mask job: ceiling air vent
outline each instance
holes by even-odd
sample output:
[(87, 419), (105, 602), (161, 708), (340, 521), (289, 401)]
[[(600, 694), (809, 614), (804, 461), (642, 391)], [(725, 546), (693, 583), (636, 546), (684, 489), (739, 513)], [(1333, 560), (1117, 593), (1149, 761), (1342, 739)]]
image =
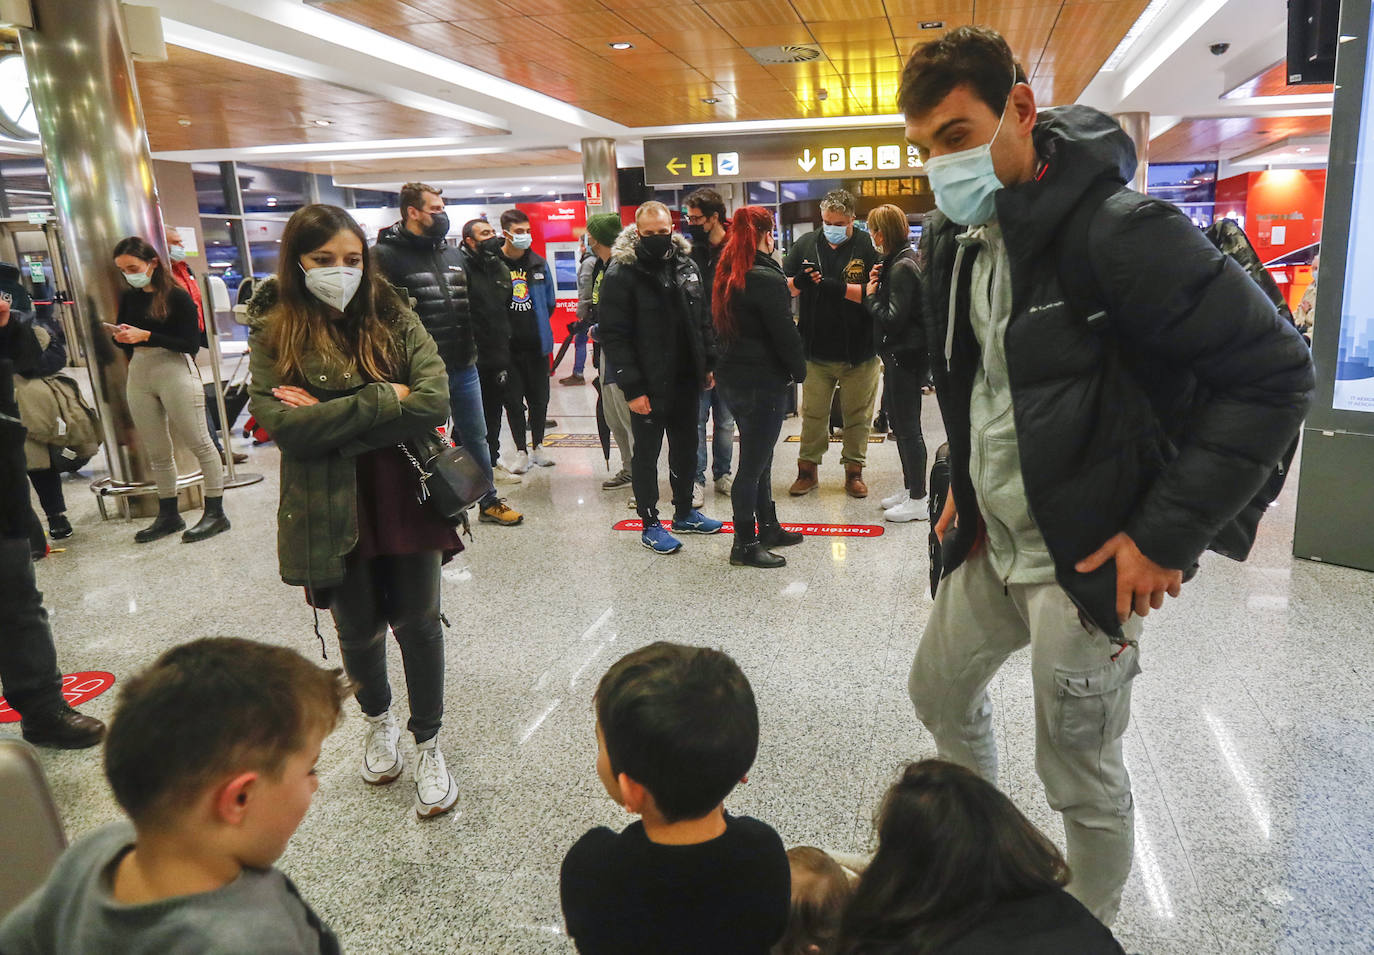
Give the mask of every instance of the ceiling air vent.
[(746, 48), (748, 53), (760, 64), (768, 65), (811, 62), (820, 58), (821, 54), (820, 48), (815, 45), (782, 45)]

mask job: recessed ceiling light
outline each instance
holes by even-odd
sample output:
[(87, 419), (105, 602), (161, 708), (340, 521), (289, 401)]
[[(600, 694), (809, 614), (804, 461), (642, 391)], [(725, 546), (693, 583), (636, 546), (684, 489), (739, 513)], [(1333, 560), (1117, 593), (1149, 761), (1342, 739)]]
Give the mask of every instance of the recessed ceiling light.
[(1297, 153), (1306, 153), (1311, 151), (1311, 147), (1302, 146), (1297, 148)]
[(512, 196), (512, 193), (508, 192), (505, 192), (503, 196), (508, 198)]
[(705, 104), (710, 105), (714, 105), (720, 102), (719, 98), (715, 97), (707, 97), (700, 100)]
[(532, 187), (526, 186), (522, 188), (522, 192), (529, 192), (531, 188)]
[(613, 49), (620, 51), (632, 49), (634, 44), (626, 41), (608, 42), (608, 46)]
[(332, 121), (324, 119), (317, 119), (313, 121), (314, 125), (322, 127), (326, 127), (332, 125)]
[(181, 118), (177, 120), (178, 124), (183, 127), (188, 127), (192, 124), (191, 120), (185, 118)]

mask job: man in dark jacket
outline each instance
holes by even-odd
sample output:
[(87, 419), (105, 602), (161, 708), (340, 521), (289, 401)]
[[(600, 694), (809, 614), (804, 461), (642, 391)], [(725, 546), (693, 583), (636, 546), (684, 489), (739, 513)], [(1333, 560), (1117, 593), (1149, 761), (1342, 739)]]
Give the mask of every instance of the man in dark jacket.
[[(510, 345), (509, 378), (506, 387), (506, 412), (516, 450), (509, 467), (513, 473), (524, 474), (531, 466), (548, 467), (556, 463), (542, 447), (549, 400), (550, 356), (554, 348), (550, 320), (556, 308), (556, 291), (553, 274), (546, 260), (532, 249), (534, 238), (532, 224), (527, 214), (517, 209), (508, 209), (501, 214), (500, 220), (504, 243), (500, 254), (511, 279), (512, 294), (509, 307)], [(531, 448), (526, 448), (526, 428), (528, 424)]]
[[(451, 227), (439, 189), (421, 182), (405, 183), (399, 197), (402, 219), (380, 232), (372, 254), (388, 282), (407, 293), (419, 318), (433, 339), (448, 372), (452, 421), (456, 439), (486, 472), (489, 484), (493, 482), (493, 469), (476, 361), (477, 357), (469, 299), (467, 278), (461, 253), (445, 241)], [(478, 504), (480, 522), (511, 526), (521, 523), (522, 516), (499, 497), (493, 486)]]
[(106, 731), (103, 722), (75, 711), (65, 702), (51, 629), (36, 583), (30, 534), (37, 521), (30, 504), (24, 447), (26, 432), (19, 419), (12, 375), (37, 370), (42, 351), (30, 325), (11, 313), (9, 295), (0, 295), (0, 622), (0, 689), (8, 705), (20, 715), (23, 738), (36, 745), (73, 749), (97, 746)]
[[(699, 507), (704, 504), (707, 458), (707, 421), (714, 415), (714, 426), (710, 449), (712, 478), (717, 493), (729, 497), (733, 483), (732, 472), (736, 423), (718, 388), (703, 390), (700, 399), (697, 466), (694, 488), (694, 505)], [(729, 219), (723, 198), (715, 189), (701, 188), (689, 194), (684, 201), (688, 223), (688, 233), (691, 243), (690, 255), (698, 267), (706, 292), (709, 313), (717, 265), (729, 234)]]
[[(1299, 430), (1314, 383), (1306, 344), (1243, 270), (1222, 254), (1175, 207), (1124, 188), (1137, 163), (1131, 141), (1109, 116), (1079, 106), (1037, 112), (1032, 92), (1004, 40), (991, 30), (964, 27), (918, 49), (905, 68), (899, 94), (908, 140), (921, 151), (941, 215), (932, 222), (925, 316), (936, 388), (949, 439), (952, 493), (937, 528), (943, 537), (944, 577), (910, 673), (909, 695), (943, 757), (974, 769), (995, 783), (998, 762), (987, 686), (1008, 655), (1031, 646), (1037, 768), (1051, 806), (1063, 814), (1072, 881), (1067, 888), (1107, 925), (1115, 919), (1133, 855), (1133, 801), (1120, 741), (1128, 723), (1132, 680), (1139, 672), (1140, 619), (1174, 595), (1209, 545), (1243, 558), (1254, 537), (1257, 494)], [(1090, 287), (1100, 305), (1090, 312), (1064, 282)], [(1086, 228), (1079, 261), (1065, 262), (1061, 250)]]
[(664, 204), (651, 200), (637, 209), (635, 229), (626, 229), (616, 241), (599, 293), (599, 332), (605, 355), (632, 413), (633, 452), (631, 465), (634, 494), (643, 523), (642, 544), (660, 554), (672, 554), (682, 547), (659, 523), (657, 462), (666, 432), (669, 446), (669, 464), (674, 510), (673, 528), (678, 532), (712, 534), (721, 530), (721, 522), (704, 516), (691, 504), (697, 453), (697, 422), (700, 390), (714, 387), (715, 342), (706, 305), (707, 292), (684, 239), (674, 233), (671, 214)]
[(822, 229), (799, 237), (785, 258), (784, 267), (793, 295), (800, 296), (798, 326), (806, 351), (808, 369), (802, 397), (802, 427), (797, 479), (788, 491), (792, 496), (803, 496), (818, 485), (818, 467), (828, 447), (830, 409), (837, 387), (843, 419), (842, 463), (846, 471), (845, 488), (850, 497), (866, 498), (867, 488), (862, 477), (881, 368), (876, 351), (874, 323), (862, 304), (864, 290), (877, 256), (867, 232), (855, 229), (855, 198), (846, 190), (834, 190), (821, 199)]

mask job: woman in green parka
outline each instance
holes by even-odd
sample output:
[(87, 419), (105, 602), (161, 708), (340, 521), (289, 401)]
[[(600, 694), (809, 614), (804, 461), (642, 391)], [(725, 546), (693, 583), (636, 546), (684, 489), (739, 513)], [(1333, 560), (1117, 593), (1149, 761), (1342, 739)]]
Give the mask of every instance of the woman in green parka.
[(390, 712), (391, 692), (386, 670), (386, 634), (389, 626), (400, 645), (410, 705), (409, 728), (417, 745), (415, 812), (422, 817), (438, 815), (455, 805), (458, 790), (436, 741), (443, 714), (444, 652), (440, 615), (441, 563), (462, 549), (455, 530), (417, 499), (418, 473), (398, 445), (445, 423), (449, 405), (446, 370), (433, 341), (415, 314), (372, 265), (362, 229), (344, 209), (320, 204), (300, 208), (285, 226), (277, 278), (262, 283), (248, 308), (253, 321), (250, 392), (252, 413), (281, 448), (281, 470), (278, 541), (281, 576), (286, 583), (305, 587), (307, 602), (333, 614), (345, 667), (368, 725), (363, 747), (362, 777), (371, 784), (393, 783), (403, 772), (398, 726)]

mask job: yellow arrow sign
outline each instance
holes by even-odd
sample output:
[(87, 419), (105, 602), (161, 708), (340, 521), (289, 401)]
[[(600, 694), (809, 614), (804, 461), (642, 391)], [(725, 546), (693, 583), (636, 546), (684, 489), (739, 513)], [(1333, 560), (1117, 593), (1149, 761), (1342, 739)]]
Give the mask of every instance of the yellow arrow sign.
[(669, 173), (675, 176), (680, 175), (681, 171), (687, 167), (687, 163), (682, 162), (675, 156), (666, 163), (666, 168)]

